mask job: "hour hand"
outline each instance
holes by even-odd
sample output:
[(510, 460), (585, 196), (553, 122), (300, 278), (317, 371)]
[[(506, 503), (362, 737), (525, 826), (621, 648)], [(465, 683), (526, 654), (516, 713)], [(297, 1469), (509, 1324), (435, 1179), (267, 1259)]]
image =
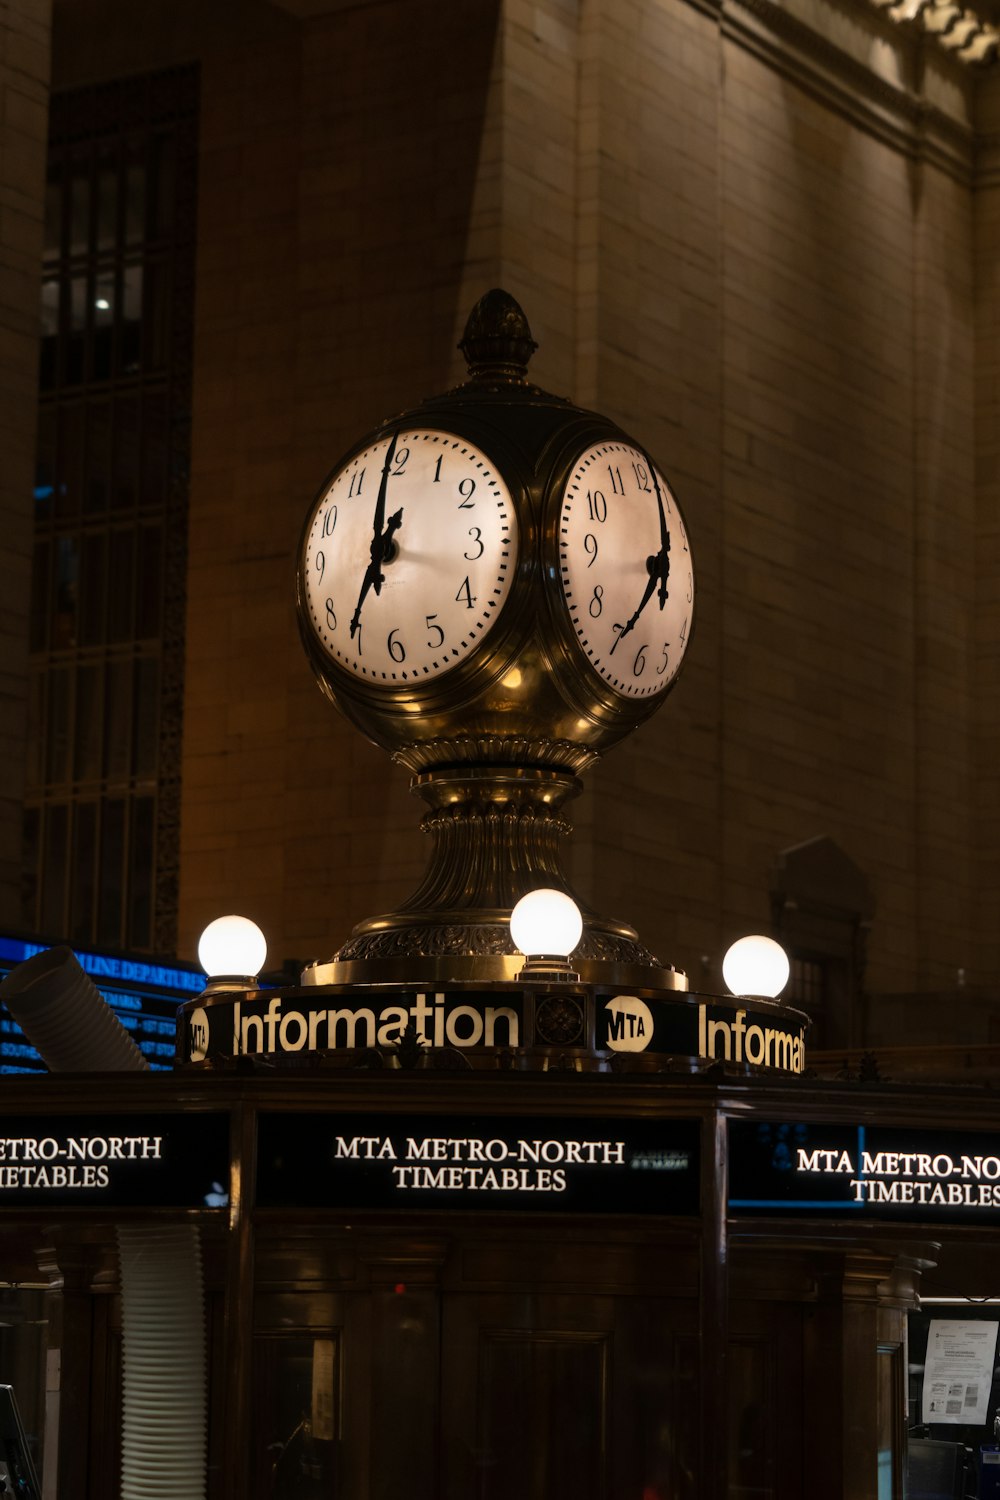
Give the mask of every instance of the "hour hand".
[(660, 554), (647, 559), (647, 566), (650, 576), (639, 605), (617, 636), (608, 655), (613, 655), (618, 644), (633, 628), (650, 599), (656, 586), (659, 574), (658, 565)]

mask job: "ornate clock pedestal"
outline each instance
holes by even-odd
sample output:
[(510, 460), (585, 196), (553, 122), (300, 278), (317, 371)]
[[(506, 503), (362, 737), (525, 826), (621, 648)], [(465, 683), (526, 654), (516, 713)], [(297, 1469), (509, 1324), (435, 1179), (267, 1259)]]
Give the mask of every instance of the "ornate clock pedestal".
[(432, 841), (431, 859), (421, 887), (395, 912), (362, 921), (330, 963), (311, 966), (303, 977), (309, 983), (356, 983), (375, 978), (384, 981), (438, 983), (450, 980), (514, 980), (523, 961), (510, 939), (510, 910), (524, 894), (543, 886), (571, 894), (583, 914), (584, 932), (572, 962), (585, 981), (686, 989), (686, 978), (677, 970), (661, 967), (627, 924), (598, 916), (573, 892), (561, 866), (562, 847), (572, 828), (561, 808), (582, 789), (574, 772), (551, 765), (436, 766), (416, 774), (411, 787), (430, 805), (421, 825)]

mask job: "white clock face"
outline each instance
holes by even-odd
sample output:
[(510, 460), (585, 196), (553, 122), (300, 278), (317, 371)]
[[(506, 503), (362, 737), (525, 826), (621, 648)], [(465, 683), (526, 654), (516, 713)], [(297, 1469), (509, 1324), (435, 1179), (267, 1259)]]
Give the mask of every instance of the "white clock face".
[(641, 451), (623, 442), (607, 441), (587, 449), (574, 464), (563, 494), (559, 524), (559, 559), (564, 598), (572, 626), (592, 667), (616, 692), (631, 699), (662, 693), (677, 676), (690, 636), (693, 606), (693, 570), (687, 534), (677, 504), (667, 483)]
[(361, 679), (390, 686), (434, 678), (458, 664), (484, 639), (507, 597), (516, 567), (518, 527), (510, 494), (490, 460), (472, 444), (442, 431), (402, 428), (365, 449), (339, 470), (317, 504), (308, 523), (301, 567), (305, 603), (315, 634), (332, 660)]

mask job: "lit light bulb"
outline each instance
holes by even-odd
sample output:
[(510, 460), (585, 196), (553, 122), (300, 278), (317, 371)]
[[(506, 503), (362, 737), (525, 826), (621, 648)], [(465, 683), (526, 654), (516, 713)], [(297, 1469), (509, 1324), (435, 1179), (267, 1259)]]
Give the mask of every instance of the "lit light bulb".
[(227, 915), (214, 920), (204, 930), (199, 941), (198, 950), (199, 962), (209, 979), (225, 977), (255, 978), (263, 966), (267, 951), (266, 941), (261, 930), (253, 921), (239, 915)]
[(541, 888), (527, 894), (518, 901), (511, 914), (510, 925), (512, 939), (517, 948), (528, 957), (539, 955), (550, 955), (566, 959), (579, 942), (582, 932), (582, 920), (580, 912), (574, 901), (562, 892), (548, 888)]
[(784, 949), (775, 941), (763, 935), (753, 935), (739, 939), (728, 950), (723, 960), (723, 978), (733, 996), (754, 996), (776, 998), (788, 982), (790, 970), (789, 961)]

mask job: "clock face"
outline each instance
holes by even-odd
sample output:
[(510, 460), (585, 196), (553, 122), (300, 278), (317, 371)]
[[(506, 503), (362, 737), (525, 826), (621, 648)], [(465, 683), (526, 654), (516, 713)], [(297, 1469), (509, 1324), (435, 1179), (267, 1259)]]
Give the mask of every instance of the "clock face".
[(586, 450), (574, 464), (563, 493), (559, 523), (559, 559), (564, 599), (573, 629), (593, 669), (621, 696), (640, 699), (661, 693), (671, 685), (681, 665), (690, 634), (693, 606), (693, 570), (687, 534), (677, 504), (667, 483), (641, 451), (625, 443), (608, 440)]
[(363, 681), (389, 686), (434, 678), (456, 666), (485, 638), (509, 593), (517, 559), (517, 525), (510, 493), (489, 459), (472, 444), (443, 431), (402, 428), (362, 450), (336, 473), (309, 517), (300, 568), (304, 605), (316, 636), (331, 659)]

